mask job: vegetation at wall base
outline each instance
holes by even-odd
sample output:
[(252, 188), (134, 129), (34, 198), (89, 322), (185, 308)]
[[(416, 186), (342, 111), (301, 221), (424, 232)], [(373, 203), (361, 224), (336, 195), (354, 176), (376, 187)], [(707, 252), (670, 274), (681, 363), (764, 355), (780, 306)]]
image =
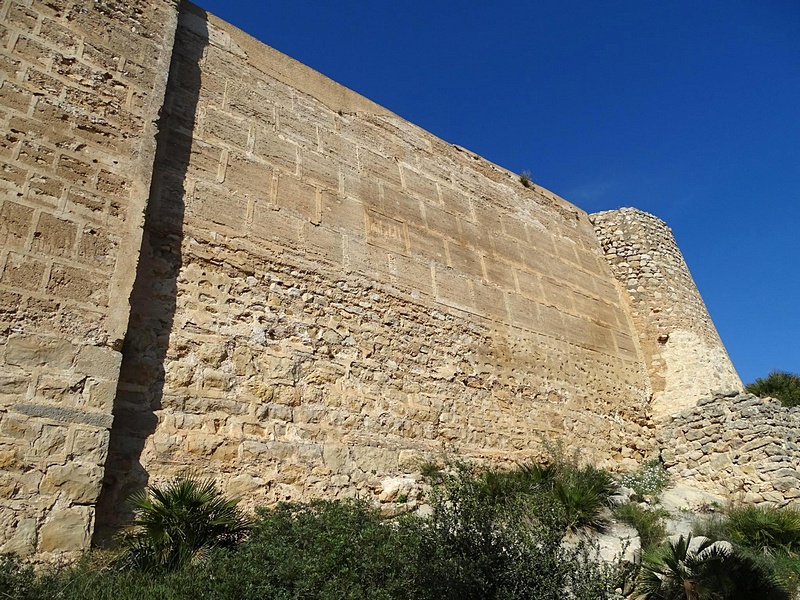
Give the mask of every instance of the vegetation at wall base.
[(787, 407), (791, 407), (800, 406), (800, 375), (792, 373), (780, 371), (771, 371), (766, 378), (758, 378), (753, 382), (745, 386), (748, 392), (760, 397), (772, 397), (780, 400), (783, 405)]
[(0, 578), (19, 600), (127, 600), (241, 599), (245, 598), (349, 600), (479, 600), (560, 600), (566, 597), (595, 600), (616, 598), (614, 591), (631, 573), (596, 561), (596, 548), (584, 541), (572, 547), (563, 546), (565, 511), (540, 489), (538, 494), (514, 492), (502, 497), (487, 493), (485, 474), (463, 464), (444, 472), (442, 484), (435, 487), (429, 499), (434, 512), (428, 519), (409, 514), (388, 520), (364, 501), (354, 500), (282, 504), (272, 509), (260, 509), (247, 537), (230, 550), (217, 545), (206, 551), (203, 561), (184, 561), (170, 569), (153, 567), (133, 561), (111, 561), (98, 554), (89, 554), (75, 566), (35, 576), (10, 558), (4, 565)]
[(657, 458), (643, 462), (636, 471), (623, 475), (620, 482), (622, 486), (632, 489), (639, 497), (657, 497), (669, 484), (669, 475), (660, 460)]
[[(363, 499), (282, 504), (258, 511), (244, 538), (240, 529), (223, 543), (204, 544), (200, 560), (169, 561), (167, 566), (121, 559), (106, 552), (87, 553), (76, 565), (38, 573), (11, 557), (0, 557), (0, 598), (19, 600), (217, 600), (263, 598), (278, 600), (563, 600), (621, 600), (620, 590), (641, 600), (785, 600), (798, 590), (797, 574), (800, 570), (800, 515), (790, 509), (735, 507), (698, 525), (707, 539), (677, 538), (659, 546), (664, 534), (661, 510), (633, 503), (613, 508), (618, 519), (635, 525), (647, 550), (640, 573), (635, 565), (598, 563), (597, 546), (586, 536), (572, 536), (573, 542), (564, 544), (571, 508), (560, 499), (568, 487), (601, 496), (615, 491), (608, 474), (559, 457), (547, 464), (529, 463), (508, 471), (482, 470), (463, 462), (440, 468), (427, 499), (433, 511), (426, 519), (410, 513), (388, 519)], [(206, 480), (178, 479), (174, 483), (149, 490), (150, 502), (177, 509), (166, 497), (197, 500), (198, 495), (234, 508), (237, 504), (222, 497)], [(195, 518), (176, 520), (194, 531)], [(172, 538), (184, 540), (193, 536), (173, 533)]]
[(737, 553), (730, 544), (703, 538), (692, 539), (691, 534), (667, 542), (644, 561), (634, 597), (638, 600), (788, 600), (792, 597), (773, 576), (748, 556)]
[(191, 562), (202, 558), (215, 548), (232, 548), (246, 536), (250, 522), (237, 507), (238, 501), (225, 498), (212, 479), (201, 479), (185, 474), (162, 486), (151, 486), (134, 495), (129, 501), (134, 511), (134, 518), (131, 529), (122, 534), (121, 541), (126, 550), (121, 556), (119, 562), (121, 566), (127, 566), (141, 571), (176, 570)]
[(729, 540), (733, 545), (739, 555), (744, 556), (756, 563), (765, 572), (771, 574), (774, 579), (782, 583), (785, 589), (792, 591), (796, 597), (800, 597), (800, 511), (790, 507), (748, 506), (731, 506), (721, 515), (710, 518), (697, 524), (696, 529), (711, 538)]
[(645, 508), (635, 503), (627, 503), (613, 507), (613, 513), (616, 519), (635, 528), (639, 534), (642, 548), (645, 553), (660, 545), (666, 537), (664, 518), (669, 515), (665, 510), (656, 508)]

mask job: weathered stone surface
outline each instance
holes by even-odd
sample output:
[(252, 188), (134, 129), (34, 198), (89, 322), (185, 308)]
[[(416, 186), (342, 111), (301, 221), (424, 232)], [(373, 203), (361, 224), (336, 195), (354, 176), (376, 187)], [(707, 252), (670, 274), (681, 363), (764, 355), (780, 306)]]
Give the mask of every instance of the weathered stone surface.
[(39, 552), (62, 552), (82, 550), (88, 547), (93, 523), (94, 509), (89, 507), (75, 507), (67, 509), (56, 509), (51, 512), (49, 518), (41, 527), (40, 535)]
[[(769, 502), (784, 505), (795, 498), (800, 481), (797, 467), (800, 456), (798, 444), (800, 423), (800, 412), (748, 394), (729, 395), (725, 394), (700, 403), (695, 407), (664, 418), (658, 434), (662, 460), (672, 474), (685, 474), (695, 482), (691, 484), (719, 497), (718, 502), (742, 497), (756, 503)], [(678, 497), (675, 504), (686, 503), (687, 499)]]
[[(42, 3), (26, 3), (29, 25), (10, 20), (1, 54), (19, 65), (19, 74), (0, 85), (0, 111), (7, 126), (0, 208), (0, 415), (3, 536), (48, 552), (86, 547), (91, 530), (99, 473), (107, 473), (99, 510), (105, 523), (119, 523), (126, 494), (188, 468), (212, 476), (249, 506), (316, 497), (373, 497), (398, 510), (412, 509), (419, 489), (410, 473), (448, 448), (473, 459), (506, 462), (543, 456), (543, 440), (560, 438), (600, 465), (628, 469), (657, 449), (651, 413), (687, 408), (666, 425), (677, 432), (664, 460), (676, 471), (769, 499), (790, 497), (795, 465), (779, 459), (797, 456), (781, 436), (750, 430), (763, 407), (743, 401), (734, 421), (712, 403), (697, 413), (692, 406), (711, 389), (741, 389), (667, 226), (651, 216), (625, 210), (591, 216), (543, 188), (522, 186), (517, 176), (459, 147), (452, 146), (187, 3), (159, 0), (114, 5), (81, 0), (57, 15)], [(7, 500), (22, 494), (47, 508), (11, 507)], [(764, 467), (748, 472), (745, 457)], [(71, 59), (51, 64), (53, 54)]]
[(15, 334), (9, 337), (6, 344), (5, 359), (6, 364), (30, 368), (45, 366), (56, 369), (65, 369), (71, 366), (76, 350), (73, 345), (63, 340), (55, 339), (43, 339), (38, 336), (27, 336)]
[(58, 465), (50, 467), (43, 479), (39, 489), (41, 494), (54, 494), (59, 492), (65, 494), (72, 503), (81, 504), (93, 504), (97, 499), (102, 482), (103, 469), (95, 465), (84, 465), (73, 463), (64, 466)]
[[(15, 439), (19, 448), (12, 460), (3, 454), (0, 479), (12, 494), (4, 494), (0, 508), (0, 524), (0, 546), (26, 553), (38, 540), (44, 552), (85, 548), (89, 541), (92, 508), (70, 508), (71, 501), (96, 502), (98, 473), (83, 483), (82, 461), (94, 462), (99, 470), (107, 454), (114, 393), (119, 374), (120, 348), (126, 331), (156, 147), (156, 125), (162, 106), (177, 17), (174, 0), (160, 0), (114, 5), (82, 0), (58, 5), (17, 1), (4, 5), (0, 63), (14, 67), (3, 71), (0, 95), (2, 165), (0, 173), (0, 444)], [(53, 470), (55, 464), (74, 474), (76, 479)], [(105, 435), (82, 435), (93, 428), (103, 430)], [(49, 514), (54, 505), (62, 512)]]
[(98, 427), (109, 428), (113, 421), (113, 416), (107, 413), (91, 412), (49, 405), (31, 404), (14, 404), (11, 408), (16, 412), (33, 417), (38, 417), (50, 420), (68, 423), (81, 423)]
[(647, 367), (653, 396), (650, 409), (655, 416), (663, 416), (694, 405), (713, 390), (726, 390), (714, 395), (725, 395), (730, 389), (734, 395), (744, 389), (718, 335), (669, 227), (656, 217), (631, 208), (596, 213), (590, 216), (608, 262), (616, 279), (625, 290)]
[(35, 552), (37, 543), (37, 523), (36, 519), (30, 518), (19, 520), (15, 526), (13, 536), (4, 543), (0, 548), (0, 553), (12, 553), (22, 557), (26, 557)]

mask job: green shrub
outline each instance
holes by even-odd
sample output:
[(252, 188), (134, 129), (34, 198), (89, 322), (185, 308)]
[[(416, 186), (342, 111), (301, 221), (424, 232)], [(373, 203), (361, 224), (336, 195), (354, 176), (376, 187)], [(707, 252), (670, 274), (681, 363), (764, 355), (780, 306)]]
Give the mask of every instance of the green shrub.
[(420, 473), (427, 482), (431, 484), (436, 484), (441, 483), (444, 475), (442, 467), (437, 463), (433, 461), (425, 461), (420, 466)]
[(418, 588), (416, 597), (422, 599), (561, 599), (573, 594), (577, 598), (595, 599), (608, 598), (619, 583), (619, 571), (592, 561), (592, 550), (585, 542), (574, 548), (562, 547), (565, 517), (563, 508), (553, 501), (552, 493), (536, 487), (520, 469), (503, 473), (494, 472), (487, 478), (485, 473), (473, 474), (466, 465), (462, 465), (448, 477), (444, 485), (434, 491), (430, 500), (435, 512), (428, 521), (417, 521), (419, 543), (417, 557)]
[(609, 499), (616, 489), (616, 485), (612, 477), (606, 472), (591, 466), (586, 466), (579, 468), (573, 465), (562, 465), (556, 477), (554, 488), (554, 496), (564, 510), (565, 526), (570, 529), (577, 529), (583, 527), (587, 527), (591, 529), (602, 530), (607, 523), (603, 513), (609, 505)]
[(417, 544), (407, 527), (401, 526), (405, 519), (387, 523), (378, 512), (362, 501), (353, 500), (341, 502), (320, 501), (298, 504), (282, 504), (271, 510), (261, 510), (248, 539), (214, 571), (227, 580), (229, 597), (314, 598), (323, 600), (403, 598), (414, 579), (409, 566), (414, 564), (413, 555)]
[(765, 551), (783, 550), (787, 552), (800, 552), (800, 510), (788, 507), (780, 508), (764, 506), (741, 506), (730, 508), (726, 512), (725, 530), (729, 540), (735, 544)]
[(108, 557), (95, 553), (86, 553), (77, 563), (71, 566), (44, 570), (36, 575), (30, 566), (23, 567), (15, 560), (8, 557), (0, 558), (0, 598), (18, 600), (192, 600), (211, 597), (203, 592), (204, 573), (188, 568), (169, 573), (148, 573), (110, 568)]
[(757, 598), (761, 600), (789, 600), (790, 596), (783, 586), (749, 557), (738, 554), (728, 544), (704, 539), (692, 550), (692, 535), (667, 542), (644, 561), (637, 583), (635, 598), (639, 600), (748, 600)]
[(784, 406), (791, 407), (800, 406), (800, 375), (781, 371), (771, 371), (766, 378), (757, 378), (755, 382), (745, 385), (748, 392), (760, 397), (773, 397), (779, 399)]
[(38, 597), (35, 587), (36, 578), (33, 569), (30, 565), (23, 565), (15, 555), (11, 554), (0, 554), (0, 597), (9, 598), (16, 600), (32, 600)]
[(782, 508), (754, 506), (738, 506), (730, 508), (722, 515), (716, 515), (697, 524), (695, 530), (711, 538), (728, 540), (733, 543), (738, 553), (754, 561), (763, 571), (770, 573), (788, 589), (798, 589), (800, 572), (800, 511), (787, 507)]
[(237, 507), (238, 501), (225, 498), (217, 489), (212, 479), (198, 479), (188, 475), (182, 475), (166, 485), (150, 487), (134, 495), (130, 501), (134, 511), (133, 528), (121, 536), (122, 544), (126, 549), (120, 560), (120, 565), (144, 571), (175, 570), (205, 555), (214, 548), (230, 548), (243, 539), (248, 530), (249, 522)]
[(431, 497), (433, 515), (426, 520), (409, 514), (388, 521), (362, 501), (290, 503), (260, 511), (248, 538), (229, 551), (219, 547), (208, 550), (204, 562), (185, 562), (171, 570), (120, 570), (98, 555), (88, 555), (75, 566), (37, 576), (13, 562), (0, 563), (0, 580), (7, 595), (18, 600), (235, 600), (264, 597), (273, 600), (478, 600), (554, 600), (572, 597), (584, 600), (605, 600), (611, 598), (623, 575), (617, 569), (593, 561), (594, 549), (586, 542), (572, 548), (562, 547), (563, 519), (560, 507), (544, 497), (517, 496), (515, 500), (496, 502), (485, 495), (480, 475), (463, 468), (453, 471)]
[(475, 479), (478, 492), (483, 500), (491, 504), (507, 505), (521, 502), (541, 506), (556, 505), (563, 528), (575, 530), (584, 527), (600, 530), (607, 524), (602, 512), (609, 506), (609, 499), (616, 489), (615, 481), (607, 472), (589, 465), (580, 467), (575, 459), (564, 459), (561, 453), (550, 464), (528, 463), (522, 464), (511, 470), (491, 469), (480, 472)]
[(623, 475), (621, 479), (621, 485), (630, 488), (639, 496), (657, 496), (666, 488), (669, 483), (669, 476), (659, 459), (652, 459), (641, 464), (639, 468), (634, 472)]
[(639, 534), (641, 541), (642, 549), (646, 552), (661, 544), (666, 536), (664, 518), (670, 514), (662, 509), (649, 510), (634, 503), (627, 503), (613, 507), (613, 513), (618, 520), (635, 528)]

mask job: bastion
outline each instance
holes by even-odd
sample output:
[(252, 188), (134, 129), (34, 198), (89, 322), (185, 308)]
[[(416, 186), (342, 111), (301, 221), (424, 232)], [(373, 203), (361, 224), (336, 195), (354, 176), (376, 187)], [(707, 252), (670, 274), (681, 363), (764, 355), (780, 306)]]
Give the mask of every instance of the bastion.
[(693, 407), (713, 390), (737, 393), (743, 389), (667, 225), (633, 208), (588, 215), (578, 207), (459, 146), (443, 141), (185, 1), (3, 0), (0, 14), (0, 370), (0, 551), (47, 554), (87, 548), (95, 529), (126, 523), (125, 500), (132, 492), (187, 470), (214, 477), (249, 506), (316, 497), (377, 496), (384, 478), (418, 471), (423, 461), (450, 453), (478, 460), (509, 463), (541, 456), (547, 440), (581, 448), (585, 460), (617, 468), (657, 453), (660, 418)]

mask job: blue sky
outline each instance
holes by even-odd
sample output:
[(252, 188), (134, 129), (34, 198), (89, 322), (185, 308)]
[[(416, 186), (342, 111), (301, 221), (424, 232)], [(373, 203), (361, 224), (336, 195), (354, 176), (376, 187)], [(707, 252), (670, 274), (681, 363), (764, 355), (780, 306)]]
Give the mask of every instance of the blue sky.
[(775, 368), (800, 373), (800, 3), (796, 0), (575, 0), (447, 2), (409, 0), (317, 2), (302, 0), (197, 0), (201, 7), (446, 140), (463, 146), (514, 172), (531, 171), (533, 180), (589, 212), (634, 205), (663, 219), (671, 227), (720, 334), (745, 384)]

